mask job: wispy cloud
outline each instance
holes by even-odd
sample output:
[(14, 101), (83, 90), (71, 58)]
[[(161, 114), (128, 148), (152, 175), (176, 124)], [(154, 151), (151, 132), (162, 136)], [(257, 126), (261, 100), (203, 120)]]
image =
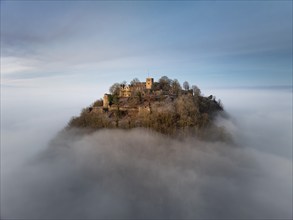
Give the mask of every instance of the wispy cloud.
[[(292, 65), (292, 19), (291, 2), (263, 2), (259, 3), (251, 2), (223, 2), (214, 4), (199, 2), (170, 3), (160, 2), (122, 2), (118, 4), (103, 2), (24, 2), (1, 2), (1, 49), (5, 70), (21, 78), (21, 71), (23, 68), (23, 77), (27, 77), (27, 64), (20, 65), (17, 59), (28, 60), (35, 65), (30, 73), (31, 77), (43, 75), (33, 69), (42, 71), (44, 76), (55, 73), (67, 75), (70, 71), (75, 74), (74, 68), (79, 69), (84, 75), (91, 76), (94, 69), (97, 74), (103, 74), (104, 66), (109, 63), (108, 71), (119, 78), (116, 69), (120, 68), (121, 72), (145, 71), (151, 69), (165, 72), (172, 70), (178, 74), (183, 74), (194, 80), (196, 76), (191, 73), (196, 71), (203, 75), (202, 79), (205, 83), (211, 79), (208, 75), (216, 73), (224, 76), (228, 83), (240, 84), (244, 81), (238, 77), (231, 78), (231, 72), (246, 72), (241, 74), (251, 81), (261, 84), (269, 84), (273, 81), (283, 84), (291, 79)], [(10, 61), (11, 56), (17, 60), (14, 67)], [(281, 75), (272, 74), (282, 67)], [(260, 79), (264, 72), (269, 76)], [(257, 71), (261, 67), (263, 72)]]

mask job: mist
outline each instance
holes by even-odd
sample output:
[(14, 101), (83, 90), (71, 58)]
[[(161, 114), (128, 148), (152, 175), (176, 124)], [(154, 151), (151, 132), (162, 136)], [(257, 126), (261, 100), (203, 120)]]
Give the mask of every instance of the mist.
[[(68, 132), (59, 132), (65, 125), (73, 114), (78, 114), (77, 106), (85, 107), (84, 102), (92, 103), (87, 99), (79, 103), (75, 99), (59, 98), (60, 102), (35, 99), (29, 105), (25, 103), (11, 105), (8, 98), (2, 104), (1, 109), (7, 117), (1, 125), (1, 135), (3, 139), (1, 146), (1, 218), (57, 219), (146, 218), (193, 218), (198, 219), (207, 218), (288, 219), (292, 217), (292, 89), (282, 90), (249, 90), (225, 90), (203, 91), (206, 95), (213, 94), (222, 100), (225, 109), (230, 117), (226, 118), (218, 117), (216, 122), (219, 126), (223, 126), (233, 139), (233, 143), (202, 141), (193, 136), (182, 140), (175, 140), (144, 129), (122, 130), (102, 130), (89, 134), (79, 130), (72, 130)], [(14, 109), (21, 106), (26, 110), (14, 114)], [(61, 100), (67, 100), (66, 104)]]

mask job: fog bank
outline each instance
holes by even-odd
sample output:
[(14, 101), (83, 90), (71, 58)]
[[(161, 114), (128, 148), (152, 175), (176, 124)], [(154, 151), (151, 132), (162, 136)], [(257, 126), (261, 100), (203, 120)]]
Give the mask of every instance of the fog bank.
[[(246, 218), (278, 219), (292, 218), (292, 158), (289, 153), (292, 155), (292, 113), (291, 92), (280, 92), (277, 96), (274, 91), (248, 91), (244, 93), (240, 91), (221, 92), (214, 93), (223, 100), (224, 106), (230, 115), (230, 119), (217, 118), (217, 124), (224, 127), (235, 140), (235, 144), (201, 141), (193, 137), (180, 141), (167, 138), (156, 133), (141, 129), (134, 129), (129, 131), (115, 130), (102, 130), (91, 134), (83, 135), (79, 129), (61, 133), (50, 141), (48, 146), (38, 147), (54, 136), (54, 133), (45, 134), (46, 127), (54, 128), (54, 113), (43, 110), (47, 114), (44, 127), (42, 117), (36, 117), (34, 123), (30, 120), (19, 126), (19, 131), (6, 127), (2, 132), (5, 138), (2, 148), (6, 153), (10, 147), (17, 153), (6, 154), (5, 164), (1, 168), (1, 218), (56, 219), (68, 218), (72, 219), (125, 218)], [(44, 132), (38, 132), (39, 136), (34, 135), (43, 126)], [(27, 148), (34, 149), (25, 155)], [(278, 100), (278, 108), (272, 100)]]

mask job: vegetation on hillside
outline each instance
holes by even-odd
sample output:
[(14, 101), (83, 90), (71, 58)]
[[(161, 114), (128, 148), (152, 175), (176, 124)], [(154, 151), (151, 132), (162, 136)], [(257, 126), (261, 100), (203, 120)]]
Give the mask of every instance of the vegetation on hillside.
[[(120, 84), (116, 83), (111, 86), (109, 90), (110, 91), (109, 98), (110, 106), (117, 107), (109, 111), (106, 109), (101, 110), (103, 104), (103, 100), (98, 100), (89, 107), (83, 109), (80, 116), (72, 118), (68, 124), (68, 128), (76, 127), (81, 128), (88, 128), (94, 130), (104, 128), (114, 128), (129, 129), (139, 127), (148, 128), (164, 134), (174, 136), (190, 134), (195, 134), (202, 137), (211, 136), (209, 131), (213, 130), (213, 136), (217, 139), (226, 137), (224, 130), (217, 127), (212, 123), (216, 113), (223, 111), (223, 107), (220, 100), (218, 102), (214, 96), (205, 97), (201, 95), (200, 89), (194, 85), (190, 87), (189, 83), (185, 81), (182, 88), (178, 80), (172, 80), (163, 75), (158, 82), (154, 82), (152, 90), (143, 92), (138, 91), (129, 97), (119, 97)], [(131, 86), (140, 81), (137, 79), (132, 79)], [(101, 109), (95, 112), (95, 108)], [(125, 110), (126, 106), (129, 110)]]

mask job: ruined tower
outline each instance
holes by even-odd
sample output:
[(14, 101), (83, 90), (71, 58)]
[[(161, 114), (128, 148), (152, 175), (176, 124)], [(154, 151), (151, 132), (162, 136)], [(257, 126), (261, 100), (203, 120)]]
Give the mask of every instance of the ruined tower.
[(109, 99), (108, 94), (105, 94), (103, 98), (103, 108), (106, 108), (104, 109), (109, 108)]
[(154, 83), (154, 79), (152, 78), (146, 78), (146, 89), (152, 89), (153, 83)]

